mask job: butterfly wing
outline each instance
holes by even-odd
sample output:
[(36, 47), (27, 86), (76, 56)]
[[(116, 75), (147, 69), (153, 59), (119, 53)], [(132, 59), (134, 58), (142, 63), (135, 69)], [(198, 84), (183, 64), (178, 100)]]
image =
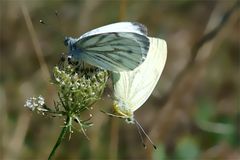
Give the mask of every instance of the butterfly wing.
[(74, 45), (78, 50), (72, 52), (72, 57), (78, 57), (75, 59), (82, 59), (86, 62), (99, 67), (105, 69), (112, 71), (119, 71), (132, 70), (142, 63), (144, 61), (149, 49), (149, 40), (146, 35), (147, 31), (146, 27), (139, 23), (125, 22), (120, 22), (98, 28), (86, 33), (76, 40)]
[(142, 63), (144, 61), (149, 49), (149, 40), (146, 36), (135, 33), (129, 32), (115, 32), (113, 33), (104, 33), (96, 35), (89, 36), (82, 39), (76, 44), (77, 48), (81, 48), (80, 55), (82, 59), (88, 63), (99, 67), (105, 69), (112, 71), (117, 71), (132, 70)]
[(159, 79), (165, 65), (166, 60), (167, 56), (167, 46), (165, 41), (157, 38), (151, 38), (150, 36), (150, 47), (146, 59), (142, 64), (132, 71), (126, 71), (118, 73), (113, 73), (114, 91), (114, 95), (117, 101), (120, 102), (120, 108), (122, 103), (126, 104), (125, 105), (122, 110), (127, 109), (133, 112), (143, 105), (148, 98), (151, 94), (155, 87)]
[(119, 23), (115, 23), (103, 26), (92, 30), (82, 35), (78, 40), (80, 40), (80, 39), (94, 35), (106, 33), (121, 32), (125, 32), (136, 33), (138, 34), (147, 36), (147, 28), (143, 25), (137, 22), (117, 22)]

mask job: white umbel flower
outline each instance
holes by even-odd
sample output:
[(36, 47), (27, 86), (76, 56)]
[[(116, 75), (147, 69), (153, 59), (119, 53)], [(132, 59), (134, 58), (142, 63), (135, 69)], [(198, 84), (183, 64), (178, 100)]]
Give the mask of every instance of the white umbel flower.
[(42, 107), (45, 103), (44, 98), (40, 95), (38, 98), (38, 105), (39, 103)]
[(37, 97), (32, 97), (26, 100), (26, 102), (24, 106), (25, 107), (26, 107), (33, 111), (36, 109), (40, 111), (45, 111), (47, 110), (43, 108), (43, 105), (45, 104), (45, 100), (44, 99), (41, 95), (39, 96), (36, 98)]

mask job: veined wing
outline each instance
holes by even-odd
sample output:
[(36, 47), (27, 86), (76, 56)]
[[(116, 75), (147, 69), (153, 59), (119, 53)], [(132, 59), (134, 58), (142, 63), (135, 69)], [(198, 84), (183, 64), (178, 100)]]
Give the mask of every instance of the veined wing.
[(126, 102), (124, 103), (128, 105), (129, 109), (133, 112), (143, 105), (148, 98), (151, 94), (155, 87), (159, 79), (164, 67), (166, 61), (167, 53), (167, 46), (165, 41), (157, 38), (149, 38), (150, 40), (150, 46), (148, 54), (146, 60), (138, 67), (132, 71), (127, 71), (118, 73), (113, 73), (114, 89), (114, 94), (116, 98)]
[(98, 34), (108, 33), (119, 32), (127, 32), (136, 33), (142, 35), (147, 35), (147, 28), (143, 25), (137, 22), (117, 22), (119, 23), (115, 23), (100, 27), (92, 30), (86, 33), (81, 36), (80, 36), (78, 40), (79, 40), (86, 37), (91, 36)]
[(145, 59), (147, 55), (149, 47), (149, 40), (147, 36), (135, 33), (129, 32), (115, 32), (111, 33), (107, 33), (97, 34), (83, 38), (76, 43), (75, 46), (81, 50), (81, 58), (88, 63), (111, 71), (120, 71), (133, 70), (142, 63)]

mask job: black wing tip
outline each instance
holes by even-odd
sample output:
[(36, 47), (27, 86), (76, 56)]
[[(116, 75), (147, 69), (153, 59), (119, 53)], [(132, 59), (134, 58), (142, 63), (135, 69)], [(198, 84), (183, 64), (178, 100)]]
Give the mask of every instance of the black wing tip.
[(139, 31), (145, 35), (147, 35), (147, 27), (144, 25), (138, 22), (131, 22), (132, 25), (137, 26)]

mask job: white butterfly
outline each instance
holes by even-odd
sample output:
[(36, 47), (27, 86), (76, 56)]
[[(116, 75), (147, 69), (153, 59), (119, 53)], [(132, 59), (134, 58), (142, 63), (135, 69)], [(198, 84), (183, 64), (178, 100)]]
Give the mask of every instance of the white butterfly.
[(77, 61), (82, 60), (90, 64), (107, 70), (114, 71), (120, 71), (133, 70), (142, 63), (145, 59), (147, 55), (149, 48), (149, 40), (147, 37), (147, 30), (145, 26), (139, 23), (133, 22), (120, 22), (101, 27), (88, 32), (77, 38), (66, 37), (64, 43), (69, 49), (69, 58)]
[(139, 124), (134, 117), (134, 113), (138, 108), (142, 106), (149, 97), (154, 89), (159, 79), (165, 65), (166, 60), (167, 56), (167, 46), (165, 41), (157, 38), (153, 38), (149, 37), (150, 43), (150, 47), (145, 61), (139, 66), (132, 71), (126, 71), (118, 73), (112, 73), (114, 92), (114, 105), (113, 105), (115, 113), (118, 117), (124, 118), (129, 123), (135, 123), (139, 129), (140, 128), (150, 141), (153, 144), (152, 142), (143, 129)]

